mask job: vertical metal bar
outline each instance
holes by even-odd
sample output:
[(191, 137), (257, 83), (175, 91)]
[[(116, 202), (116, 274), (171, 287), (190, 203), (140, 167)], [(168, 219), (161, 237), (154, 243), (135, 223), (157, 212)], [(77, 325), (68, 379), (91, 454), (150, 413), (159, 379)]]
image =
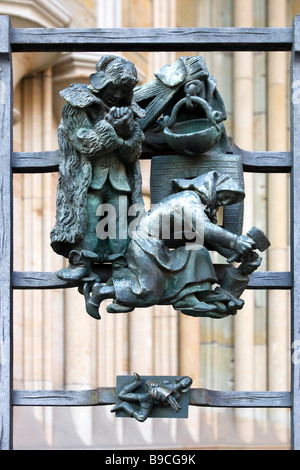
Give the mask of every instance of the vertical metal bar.
[[(291, 175), (291, 264), (293, 277), (292, 296), (292, 325), (292, 348), (299, 348), (300, 342), (300, 239), (300, 94), (296, 92), (300, 84), (300, 16), (296, 16), (294, 23), (294, 41), (292, 53), (291, 71), (291, 149), (293, 156), (293, 163)], [(300, 450), (300, 362), (295, 352), (292, 357), (292, 394), (291, 439), (291, 446), (293, 450)]]
[(11, 24), (8, 16), (0, 16), (0, 450), (10, 450), (12, 446), (12, 326), (12, 222), (13, 218), (12, 211), (12, 148), (13, 104), (12, 72), (10, 42)]

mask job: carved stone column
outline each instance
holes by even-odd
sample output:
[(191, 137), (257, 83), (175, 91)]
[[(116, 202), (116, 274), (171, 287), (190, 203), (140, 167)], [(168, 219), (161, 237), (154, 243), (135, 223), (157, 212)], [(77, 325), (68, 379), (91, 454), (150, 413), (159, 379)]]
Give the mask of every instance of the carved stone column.
[[(253, 149), (253, 106), (254, 102), (253, 81), (253, 52), (236, 52), (234, 57), (234, 139), (237, 145), (250, 151)], [(235, 352), (234, 368), (235, 372), (235, 386), (236, 390), (254, 390), (254, 294), (250, 290), (242, 294), (246, 304), (242, 314), (237, 316), (234, 320), (234, 330)], [(234, 3), (234, 27), (253, 27), (253, 16), (254, 4), (253, 0), (249, 0), (242, 2), (236, 0)], [(253, 439), (253, 410), (236, 410), (237, 422), (237, 429), (242, 440), (250, 443)], [(246, 196), (245, 207), (245, 219), (244, 232), (253, 225), (253, 175), (245, 175)]]

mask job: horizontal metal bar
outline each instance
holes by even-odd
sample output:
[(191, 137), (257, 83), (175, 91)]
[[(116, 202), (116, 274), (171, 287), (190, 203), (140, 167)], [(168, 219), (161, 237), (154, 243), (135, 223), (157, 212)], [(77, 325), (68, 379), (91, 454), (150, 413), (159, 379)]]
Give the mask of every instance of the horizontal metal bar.
[(12, 158), (12, 167), (14, 173), (40, 173), (57, 172), (59, 163), (59, 150), (43, 152), (14, 152)]
[(116, 402), (115, 388), (99, 388), (94, 390), (78, 391), (45, 391), (41, 390), (37, 391), (17, 390), (13, 390), (13, 405), (18, 406), (93, 406), (110, 405)]
[(261, 173), (290, 173), (292, 165), (292, 154), (289, 152), (249, 152), (243, 151), (239, 153), (242, 155), (243, 170), (246, 172)]
[[(23, 272), (13, 271), (13, 289), (20, 289), (28, 290), (35, 289), (53, 289), (70, 288), (78, 286), (78, 283), (69, 283), (58, 278), (55, 272)], [(260, 272), (254, 272), (250, 277), (248, 288), (256, 290), (269, 289), (277, 289), (282, 290), (287, 289), (291, 289), (292, 285), (291, 272), (274, 272), (262, 271)], [(111, 265), (104, 265), (97, 270), (102, 282), (106, 282), (111, 276)], [(216, 272), (219, 280), (223, 278), (224, 266), (222, 265), (215, 265)]]
[(292, 288), (292, 277), (291, 272), (280, 272), (262, 271), (258, 271), (253, 273), (250, 277), (249, 283), (247, 287), (250, 289), (258, 290), (269, 289), (287, 290)]
[(292, 152), (282, 152), (260, 151), (255, 151), (255, 152), (244, 150), (239, 147), (234, 143), (232, 138), (229, 138), (229, 151), (234, 154), (242, 155), (243, 170), (246, 172), (261, 173), (290, 173), (292, 166)]
[(19, 272), (15, 271), (13, 274), (13, 288), (18, 290), (22, 289), (26, 290), (43, 289), (58, 289), (75, 287), (78, 285), (75, 283), (73, 284), (69, 282), (61, 280), (57, 276), (55, 272), (28, 272), (30, 271), (23, 272)]
[(208, 407), (222, 407), (245, 408), (291, 408), (291, 396), (290, 392), (251, 392), (215, 391), (203, 389), (190, 389), (190, 405)]
[(293, 28), (229, 28), (135, 28), (85, 29), (18, 28), (12, 29), (11, 44), (13, 52), (28, 52), (43, 51), (47, 52), (68, 51), (97, 51), (101, 52), (122, 51), (256, 51), (287, 51), (292, 49), (293, 39)]
[[(243, 150), (233, 144), (229, 147), (233, 154), (238, 154), (242, 156), (243, 168), (245, 172), (262, 173), (288, 173), (291, 171), (292, 163), (292, 154), (289, 152), (251, 152)], [(59, 163), (59, 150), (46, 152), (18, 153), (13, 153), (13, 173), (38, 173), (57, 172)], [(142, 154), (140, 159), (150, 159), (155, 155), (148, 152)]]
[[(14, 152), (12, 158), (12, 167), (14, 173), (42, 173), (57, 172), (59, 168), (59, 150), (52, 150), (54, 151), (38, 152)], [(152, 155), (143, 155), (143, 153), (139, 159), (148, 159), (152, 157)]]
[[(250, 392), (214, 391), (201, 388), (202, 389), (190, 389), (189, 406), (209, 407), (242, 408), (291, 408), (291, 396), (290, 392)], [(34, 391), (18, 390), (13, 390), (13, 406), (51, 406), (56, 407), (60, 406), (65, 407), (76, 406), (101, 406), (112, 405), (116, 403), (116, 389), (112, 387), (110, 388), (99, 388), (94, 390), (72, 391), (46, 391), (38, 390)]]
[[(54, 289), (69, 288), (78, 287), (78, 282), (69, 282), (62, 280), (57, 277), (56, 272), (21, 272), (13, 271), (13, 288), (16, 289), (32, 290), (37, 289)], [(111, 276), (111, 265), (103, 265), (97, 269), (97, 274), (101, 277), (102, 282), (106, 282)]]

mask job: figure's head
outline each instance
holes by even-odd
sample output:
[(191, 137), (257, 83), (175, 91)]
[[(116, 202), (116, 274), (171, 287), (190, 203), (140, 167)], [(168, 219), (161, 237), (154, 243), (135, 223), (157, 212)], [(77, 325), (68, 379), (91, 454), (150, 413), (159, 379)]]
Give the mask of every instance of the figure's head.
[(96, 63), (96, 72), (90, 76), (90, 81), (94, 92), (99, 94), (102, 100), (110, 107), (114, 106), (121, 107), (130, 105), (133, 97), (133, 88), (138, 84), (137, 72), (134, 64), (125, 58), (109, 55), (105, 55)]
[(195, 192), (200, 197), (203, 204), (212, 208), (218, 208), (219, 206), (232, 205), (240, 202), (245, 198), (245, 193), (240, 184), (227, 174), (222, 174), (216, 171), (211, 171), (195, 178), (189, 179), (176, 179), (172, 180), (173, 191), (176, 192), (184, 190), (190, 190)]
[(234, 204), (237, 200), (237, 191), (229, 190), (222, 190), (218, 191), (217, 189), (216, 194), (216, 205), (217, 207), (222, 206)]
[(150, 380), (146, 382), (147, 389), (149, 390), (157, 388), (159, 385), (159, 383), (158, 382), (153, 380)]
[(146, 384), (147, 392), (150, 397), (155, 400), (158, 400), (160, 395), (159, 390), (159, 384), (157, 381), (153, 380), (150, 380), (146, 382)]

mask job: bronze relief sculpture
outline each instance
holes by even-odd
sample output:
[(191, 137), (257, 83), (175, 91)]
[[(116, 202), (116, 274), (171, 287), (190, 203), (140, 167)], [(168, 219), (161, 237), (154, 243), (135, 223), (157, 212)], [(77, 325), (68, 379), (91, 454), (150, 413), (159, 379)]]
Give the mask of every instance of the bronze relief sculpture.
[(117, 405), (110, 411), (116, 413), (117, 417), (130, 417), (135, 419), (140, 422), (144, 422), (149, 417), (173, 417), (180, 418), (187, 417), (188, 411), (188, 393), (192, 384), (192, 379), (189, 377), (141, 377), (136, 372), (132, 379), (120, 375), (117, 380)]
[[(242, 235), (242, 222), (244, 191), (241, 156), (230, 154), (225, 127), (226, 111), (215, 80), (209, 73), (202, 57), (182, 57), (171, 66), (162, 67), (151, 82), (137, 87), (137, 73), (134, 65), (126, 59), (110, 55), (101, 57), (96, 66), (96, 71), (90, 78), (90, 85), (73, 84), (60, 94), (66, 101), (58, 133), (60, 153), (59, 179), (57, 195), (57, 220), (51, 235), (52, 249), (69, 260), (69, 266), (57, 273), (59, 277), (79, 287), (79, 292), (84, 295), (86, 310), (94, 318), (100, 319), (101, 302), (105, 299), (112, 299), (106, 310), (110, 313), (129, 312), (135, 308), (156, 305), (170, 305), (187, 316), (221, 318), (236, 314), (243, 306), (244, 302), (240, 297), (247, 286), (250, 274), (260, 266), (261, 259), (256, 250), (263, 251), (268, 248), (269, 242), (261, 231), (255, 227), (246, 235)], [(142, 194), (142, 184), (139, 159), (142, 153), (152, 155), (151, 196), (152, 202), (151, 211), (145, 212)], [(226, 258), (228, 265), (220, 282), (217, 278), (209, 251), (216, 251)], [(109, 280), (103, 284), (96, 267), (104, 263), (111, 263), (112, 271)], [(224, 211), (223, 222), (218, 217), (221, 207)]]

